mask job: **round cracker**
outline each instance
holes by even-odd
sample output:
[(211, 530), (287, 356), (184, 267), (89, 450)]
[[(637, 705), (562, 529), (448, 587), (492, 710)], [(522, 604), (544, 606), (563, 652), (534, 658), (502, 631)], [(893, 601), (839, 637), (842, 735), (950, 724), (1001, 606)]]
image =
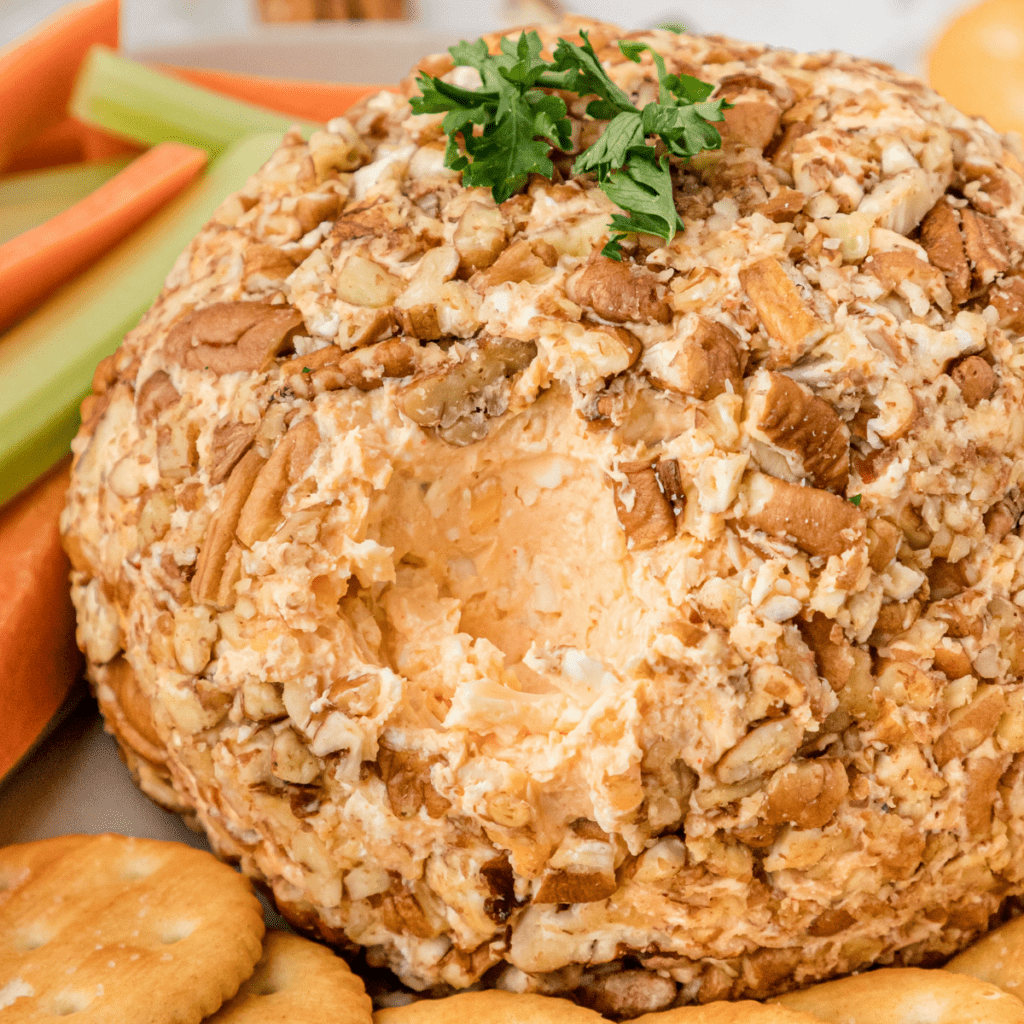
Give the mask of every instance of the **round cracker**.
[(807, 1013), (774, 1004), (767, 1005), (747, 1000), (736, 1002), (714, 1002), (709, 1004), (680, 1007), (644, 1015), (634, 1020), (630, 1024), (821, 1024), (820, 1018)]
[(1024, 918), (1017, 918), (989, 933), (945, 965), (945, 969), (951, 972), (971, 976), (979, 980), (991, 983), (1012, 994), (1024, 998)]
[(345, 961), (322, 945), (283, 931), (269, 931), (264, 939), (263, 954), (252, 976), (243, 983), (237, 994), (204, 1024), (276, 1024), (285, 1020), (290, 1024), (372, 1024), (372, 1003), (361, 980), (352, 973)]
[(0, 849), (0, 1004), (4, 1024), (41, 1021), (73, 1014), (77, 1024), (196, 1024), (233, 995), (259, 959), (264, 928), (261, 909), (247, 879), (209, 854), (183, 845), (107, 834), (68, 836)]
[(604, 1024), (605, 1020), (600, 1014), (562, 998), (489, 990), (463, 993), (440, 999), (425, 999), (400, 1007), (387, 1008), (376, 1011), (373, 1016), (374, 1024), (455, 1024), (460, 1021), (469, 1024)]
[(789, 1008), (804, 1011), (833, 1024), (934, 1024), (1024, 1024), (1024, 1002), (993, 985), (964, 975), (916, 968), (886, 968), (817, 985), (779, 997), (775, 1002)]

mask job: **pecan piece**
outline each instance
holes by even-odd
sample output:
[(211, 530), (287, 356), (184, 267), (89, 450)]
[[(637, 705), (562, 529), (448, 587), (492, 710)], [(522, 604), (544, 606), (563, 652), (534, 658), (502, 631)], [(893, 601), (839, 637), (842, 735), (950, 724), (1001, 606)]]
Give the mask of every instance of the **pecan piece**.
[(739, 274), (741, 283), (754, 306), (771, 342), (771, 357), (774, 368), (783, 368), (792, 364), (831, 331), (831, 325), (820, 319), (804, 300), (799, 290), (777, 259), (768, 257), (742, 269)]
[(796, 546), (813, 555), (829, 557), (866, 544), (866, 518), (863, 512), (843, 498), (821, 489), (800, 486), (759, 473), (752, 473), (746, 484), (747, 507), (743, 521), (779, 539), (791, 539)]
[(621, 463), (619, 469), (626, 475), (628, 483), (624, 486), (616, 482), (613, 492), (617, 516), (625, 532), (627, 547), (633, 551), (647, 550), (675, 536), (676, 524), (671, 502), (661, 488), (655, 463)]
[[(446, 368), (418, 376), (400, 389), (397, 398), (398, 406), (407, 417), (421, 426), (439, 428), (446, 440), (454, 444), (468, 444), (483, 437), (486, 432), (488, 416), (501, 414), (507, 407), (507, 395), (500, 390), (503, 381), (528, 366), (538, 352), (533, 342), (522, 342), (504, 338), (484, 339), (459, 362)], [(444, 434), (461, 422), (464, 428), (454, 433)]]
[(489, 267), (475, 274), (470, 283), (480, 291), (485, 291), (507, 282), (519, 283), (524, 281), (536, 283), (545, 278), (558, 261), (558, 254), (550, 244), (542, 240), (532, 240), (520, 239), (506, 248)]
[(507, 241), (504, 219), (498, 207), (480, 201), (470, 203), (460, 218), (454, 232), (452, 242), (459, 255), (459, 272), (465, 276), (491, 266), (506, 247)]
[(250, 448), (233, 469), (228, 479), (220, 503), (209, 524), (197, 561), (196, 570), (191, 582), (192, 598), (198, 603), (213, 603), (217, 600), (226, 560), (235, 538), (235, 531), (242, 508), (265, 461), (255, 449)]
[(603, 256), (598, 256), (567, 283), (567, 291), (571, 299), (606, 320), (615, 323), (670, 323), (672, 316), (671, 309), (667, 301), (661, 297), (662, 287), (653, 275), (646, 271)]
[(760, 370), (747, 383), (745, 426), (750, 436), (781, 456), (793, 479), (809, 478), (813, 486), (840, 493), (845, 491), (849, 475), (849, 432), (845, 424), (829, 403), (813, 394), (809, 388), (780, 373)]
[(964, 401), (968, 406), (973, 408), (980, 402), (991, 398), (997, 389), (998, 383), (994, 369), (985, 359), (977, 355), (970, 355), (959, 361), (951, 368), (950, 375), (959, 388)]
[(996, 309), (999, 316), (998, 325), (1017, 333), (1024, 332), (1024, 275), (1015, 274), (1004, 277), (990, 292), (989, 301)]
[(1012, 487), (1009, 492), (986, 513), (984, 519), (987, 534), (992, 537), (995, 544), (1001, 542), (1012, 530), (1016, 529), (1024, 510), (1024, 493), (1017, 487)]
[(168, 374), (162, 370), (158, 370), (148, 377), (137, 390), (135, 398), (137, 420), (140, 427), (145, 427), (154, 421), (161, 412), (177, 403), (180, 397)]
[[(742, 383), (744, 361), (739, 338), (726, 326), (708, 318), (695, 315), (686, 319), (676, 339), (653, 347), (645, 358), (644, 367), (652, 381), (660, 388), (695, 397), (701, 400), (710, 400), (727, 391), (738, 392)], [(683, 334), (683, 326), (693, 327), (689, 333)]]
[(731, 143), (744, 147), (753, 147), (762, 152), (772, 140), (780, 124), (781, 112), (779, 104), (772, 98), (759, 90), (752, 93), (737, 96), (731, 108), (724, 110), (724, 123), (721, 129), (723, 144)]
[(219, 424), (214, 430), (211, 443), (209, 478), (211, 484), (217, 484), (226, 479), (235, 466), (251, 445), (256, 435), (257, 426), (236, 422)]
[(613, 872), (592, 871), (585, 868), (571, 867), (546, 871), (541, 881), (540, 887), (531, 901), (536, 904), (567, 904), (596, 902), (606, 899), (617, 891), (617, 884)]
[(196, 370), (209, 369), (218, 374), (237, 372), (259, 373), (267, 369), (277, 355), (290, 349), (293, 337), (305, 329), (301, 314), (294, 307), (254, 302), (218, 303), (190, 313), (177, 323), (168, 334), (165, 346), (168, 356), (187, 368)]
[[(906, 250), (897, 249), (871, 255), (863, 264), (863, 269), (874, 276), (888, 291), (895, 291), (908, 300), (915, 312), (926, 313), (926, 307), (918, 310), (916, 306), (921, 292), (932, 302), (943, 308), (949, 309), (951, 299), (943, 272), (937, 267), (923, 261)], [(915, 288), (920, 291), (915, 295)]]
[(432, 764), (444, 762), (440, 755), (426, 756), (414, 751), (395, 749), (383, 743), (379, 747), (377, 761), (392, 810), (398, 817), (408, 818), (417, 814), (421, 807), (425, 807), (429, 816), (436, 819), (442, 817), (452, 803), (436, 791), (430, 778)]
[(803, 729), (794, 718), (783, 718), (766, 722), (751, 729), (737, 744), (724, 754), (715, 767), (715, 774), (719, 781), (728, 785), (749, 781), (774, 771), (790, 761), (797, 751), (803, 738)]
[(298, 264), (289, 254), (274, 246), (259, 243), (251, 245), (245, 250), (243, 268), (243, 278), (247, 283), (252, 279), (262, 279), (262, 283), (271, 283), (278, 282), (288, 277)]
[(248, 547), (271, 536), (281, 520), (281, 504), (288, 489), (308, 468), (320, 440), (319, 430), (314, 420), (306, 418), (291, 426), (265, 464), (261, 466), (238, 517), (235, 533), (239, 540)]
[(962, 758), (981, 744), (994, 733), (1006, 706), (1006, 698), (1001, 687), (990, 685), (981, 685), (977, 689), (973, 698), (968, 704), (953, 711), (949, 717), (949, 725), (935, 743), (933, 750), (936, 763), (941, 767), (954, 758)]
[(776, 223), (792, 222), (801, 211), (807, 201), (807, 197), (804, 193), (786, 186), (781, 186), (778, 191), (759, 206), (756, 211)]
[(831, 757), (812, 761), (798, 760), (779, 769), (772, 777), (767, 788), (767, 820), (774, 824), (791, 823), (801, 828), (820, 828), (830, 820), (846, 796), (849, 786), (846, 771), (841, 762)]
[(993, 218), (968, 208), (960, 210), (960, 226), (966, 255), (971, 264), (976, 288), (980, 291), (992, 283), (996, 277), (1009, 268), (1016, 254), (1013, 244), (1001, 223)]
[(621, 970), (584, 980), (580, 987), (579, 998), (584, 1005), (604, 1016), (616, 1020), (631, 1019), (641, 1015), (665, 1010), (677, 997), (677, 984), (672, 979), (647, 970)]
[(351, 254), (344, 262), (336, 277), (335, 290), (339, 299), (354, 306), (376, 309), (391, 306), (405, 286), (405, 282), (389, 273), (380, 265), (367, 257), (357, 254)]
[(314, 394), (348, 388), (355, 388), (362, 391), (372, 391), (382, 386), (385, 378), (401, 378), (411, 375), (415, 369), (417, 349), (406, 341), (395, 339), (391, 339), (342, 354), (338, 353), (335, 365), (326, 364), (308, 374)]
[(855, 685), (870, 677), (871, 662), (870, 657), (866, 652), (852, 646), (847, 640), (841, 626), (816, 610), (810, 620), (797, 622), (802, 637), (807, 645), (814, 653), (817, 671), (831, 686), (835, 692), (842, 691), (852, 679)]
[(953, 302), (959, 305), (965, 302), (971, 295), (971, 272), (959, 227), (959, 212), (951, 203), (948, 197), (943, 196), (923, 218), (920, 231), (920, 241), (928, 254), (930, 263), (943, 271)]
[(412, 279), (395, 300), (395, 311), (402, 329), (411, 336), (423, 340), (438, 340), (443, 334), (438, 314), (438, 307), (445, 301), (443, 287), (455, 274), (459, 268), (460, 258), (458, 252), (452, 246), (438, 246), (427, 251), (421, 258)]

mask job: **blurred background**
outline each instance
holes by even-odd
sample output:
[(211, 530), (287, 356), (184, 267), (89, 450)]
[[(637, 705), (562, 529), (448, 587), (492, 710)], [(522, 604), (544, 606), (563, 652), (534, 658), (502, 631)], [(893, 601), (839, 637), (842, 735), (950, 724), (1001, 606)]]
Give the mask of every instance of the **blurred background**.
[[(556, 0), (122, 0), (122, 45), (126, 54), (225, 69), (302, 78), (384, 82), (397, 80), (420, 54), (496, 28), (556, 17), (567, 9), (634, 28), (678, 23), (694, 31), (720, 33), (805, 50), (836, 48), (890, 62), (905, 70), (924, 73), (923, 55), (947, 23), (967, 5), (961, 0), (845, 0), (630, 0), (581, 0), (569, 5)], [(60, 7), (63, 0), (0, 0), (0, 47), (30, 29)]]

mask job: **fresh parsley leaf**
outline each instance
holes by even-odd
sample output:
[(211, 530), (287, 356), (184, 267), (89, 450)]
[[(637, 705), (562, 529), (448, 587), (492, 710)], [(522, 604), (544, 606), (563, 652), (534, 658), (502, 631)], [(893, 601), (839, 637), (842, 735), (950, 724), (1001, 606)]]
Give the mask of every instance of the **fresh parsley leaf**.
[(862, 499), (862, 494), (858, 494), (848, 499), (848, 500), (853, 506), (859, 507), (861, 503)]
[(674, 205), (669, 157), (687, 159), (704, 150), (719, 148), (722, 142), (714, 123), (722, 120), (723, 100), (709, 100), (715, 87), (690, 76), (668, 74), (663, 57), (645, 43), (620, 41), (620, 51), (636, 63), (649, 51), (658, 73), (659, 99), (640, 111), (605, 71), (585, 32), (581, 32), (582, 45), (560, 38), (550, 63), (541, 56), (543, 47), (537, 32), (523, 32), (518, 40), (502, 39), (499, 54), (491, 54), (483, 40), (460, 43), (449, 49), (455, 64), (476, 69), (482, 85), (470, 91), (422, 73), (418, 82), (422, 95), (411, 100), (414, 114), (444, 112), (443, 128), (448, 137), (445, 165), (462, 172), (464, 185), (489, 187), (498, 203), (524, 187), (531, 173), (552, 177), (551, 149), (568, 150), (572, 132), (564, 100), (545, 89), (566, 91), (593, 98), (586, 107), (588, 117), (609, 122), (599, 139), (575, 159), (574, 174), (594, 173), (601, 188), (625, 212), (611, 217), (612, 236), (603, 252), (621, 260), (620, 244), (627, 234), (647, 232), (669, 241), (683, 226)]

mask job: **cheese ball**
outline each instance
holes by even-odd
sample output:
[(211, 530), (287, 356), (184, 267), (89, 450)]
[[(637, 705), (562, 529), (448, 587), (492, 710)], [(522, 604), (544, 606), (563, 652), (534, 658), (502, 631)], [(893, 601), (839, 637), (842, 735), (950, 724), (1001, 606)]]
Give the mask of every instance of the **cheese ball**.
[[(592, 177), (571, 175), (572, 154), (555, 154), (556, 181), (538, 177), (502, 204), (446, 167), (441, 115), (412, 115), (405, 93), (380, 92), (305, 141), (291, 133), (265, 167), (224, 204), (175, 265), (156, 304), (98, 371), (84, 413), (63, 527), (89, 678), (132, 771), (150, 797), (199, 821), (217, 851), (269, 886), (289, 921), (434, 994), (484, 982), (507, 990), (567, 995), (618, 1018), (680, 1003), (768, 995), (878, 963), (925, 964), (965, 947), (1024, 885), (1024, 544), (1018, 532), (1024, 473), (1024, 168), (1019, 143), (960, 113), (916, 79), (869, 61), (656, 31), (630, 34), (727, 99), (722, 150), (671, 163), (676, 205), (686, 227), (673, 238), (627, 237), (621, 262), (601, 255), (615, 208)], [(584, 28), (614, 81), (641, 107), (659, 94), (651, 54), (627, 61), (615, 27), (577, 20), (541, 30), (547, 46)], [(567, 93), (577, 151), (599, 136), (584, 99)], [(422, 66), (472, 88), (474, 73), (438, 56)]]

